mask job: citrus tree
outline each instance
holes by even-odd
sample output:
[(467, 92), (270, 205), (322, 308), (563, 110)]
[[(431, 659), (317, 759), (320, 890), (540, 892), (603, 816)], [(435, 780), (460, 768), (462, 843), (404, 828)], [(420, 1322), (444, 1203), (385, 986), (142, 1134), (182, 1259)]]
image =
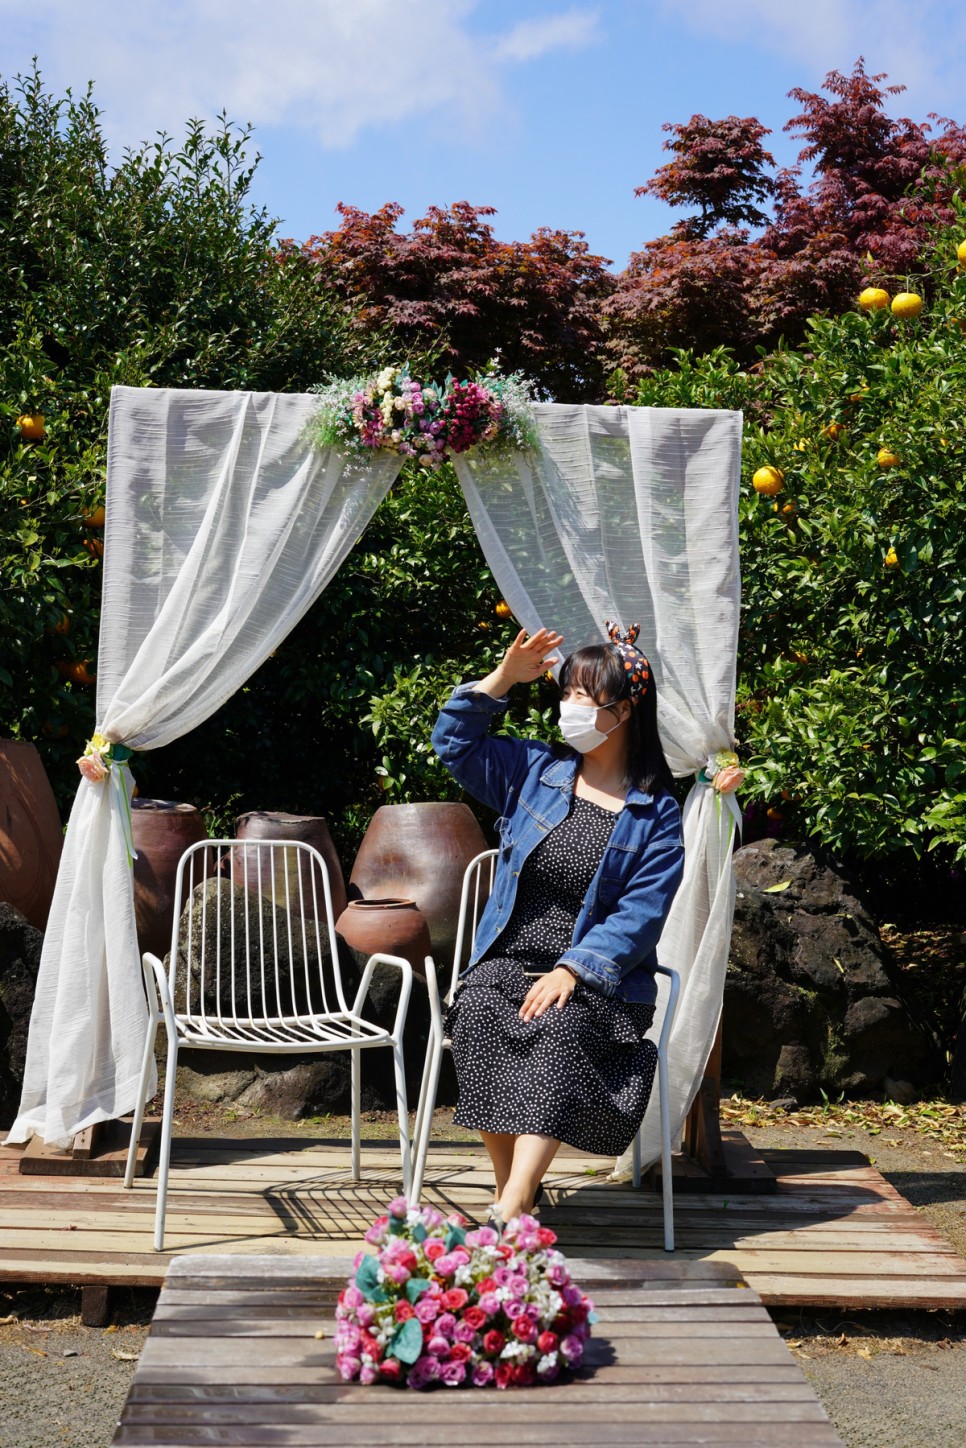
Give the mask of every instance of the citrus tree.
[(740, 517), (744, 601), (738, 676), (738, 734), (751, 773), (743, 792), (753, 818), (773, 831), (809, 836), (848, 860), (906, 862), (937, 849), (948, 863), (966, 857), (966, 531), (963, 527), (966, 479), (966, 206), (955, 196), (956, 223), (932, 231), (918, 278), (880, 278), (846, 314), (811, 320), (804, 344), (766, 356), (753, 371), (743, 371), (723, 349), (700, 358), (681, 353), (678, 368), (659, 372), (638, 387), (639, 404), (743, 407), (746, 415)]
[(380, 337), (352, 335), (341, 307), (330, 299), (317, 267), (298, 254), (278, 255), (274, 220), (248, 200), (255, 160), (247, 158), (249, 135), (224, 122), (212, 131), (192, 122), (180, 148), (164, 137), (110, 165), (98, 112), (91, 97), (51, 96), (36, 71), (12, 87), (0, 84), (0, 566), (0, 728), (5, 734), (40, 741), (56, 789), (63, 799), (77, 786), (73, 761), (91, 731), (100, 585), (108, 403), (111, 385), (272, 389), (305, 388), (328, 371), (347, 371), (379, 358)]

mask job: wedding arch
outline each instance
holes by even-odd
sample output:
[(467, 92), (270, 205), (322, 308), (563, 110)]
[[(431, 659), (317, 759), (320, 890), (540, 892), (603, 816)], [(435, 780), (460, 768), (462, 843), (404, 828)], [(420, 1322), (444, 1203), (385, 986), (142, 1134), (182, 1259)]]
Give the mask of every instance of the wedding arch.
[[(686, 872), (659, 944), (659, 958), (680, 972), (683, 986), (670, 1048), (672, 1126), (680, 1129), (698, 1088), (720, 1015), (734, 901), (731, 855), (737, 811), (733, 796), (716, 794), (704, 769), (711, 757), (732, 746), (740, 589), (737, 526), (742, 414), (729, 411), (536, 404), (537, 448), (465, 451), (453, 460), (487, 562), (516, 619), (531, 632), (546, 623), (564, 634), (568, 649), (605, 639), (605, 619), (637, 624), (657, 682), (661, 736), (674, 775), (695, 777), (684, 811)], [(97, 731), (123, 754), (167, 745), (208, 718), (245, 682), (305, 614), (338, 570), (397, 476), (404, 459), (389, 452), (356, 453), (311, 442), (306, 433), (319, 405), (315, 395), (121, 388), (111, 394), (103, 593), (96, 696)], [(43, 1140), (64, 1147), (84, 1128), (134, 1111), (147, 1019), (134, 915), (130, 826), (131, 769), (114, 766), (105, 782), (82, 779), (71, 813), (45, 940), (30, 1029), (21, 1109), (7, 1141)], [(644, 1129), (644, 1163), (660, 1155), (658, 1114), (649, 1110)]]

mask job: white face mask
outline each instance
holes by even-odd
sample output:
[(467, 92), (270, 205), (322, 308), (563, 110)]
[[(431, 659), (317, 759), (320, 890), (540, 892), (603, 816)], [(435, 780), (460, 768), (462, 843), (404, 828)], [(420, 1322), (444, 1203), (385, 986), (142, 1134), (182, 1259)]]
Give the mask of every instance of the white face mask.
[(580, 704), (565, 699), (559, 706), (559, 726), (565, 742), (580, 753), (590, 752), (603, 742), (624, 721), (619, 721), (606, 731), (600, 731), (596, 726), (597, 713), (602, 706)]

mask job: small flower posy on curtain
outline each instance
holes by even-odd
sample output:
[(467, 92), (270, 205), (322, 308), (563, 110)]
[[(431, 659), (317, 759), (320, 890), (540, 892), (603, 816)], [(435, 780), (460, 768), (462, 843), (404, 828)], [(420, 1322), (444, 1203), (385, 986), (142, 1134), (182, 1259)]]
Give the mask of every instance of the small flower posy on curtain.
[(83, 754), (76, 762), (83, 777), (93, 783), (101, 783), (108, 779), (112, 766), (125, 764), (132, 758), (133, 750), (119, 743), (112, 743), (96, 731), (87, 743)]
[(731, 793), (740, 788), (746, 777), (746, 772), (740, 768), (737, 754), (730, 750), (720, 750), (709, 757), (699, 776), (703, 782), (711, 784), (717, 793), (722, 794)]
[(501, 375), (494, 372), (483, 373), (478, 380), (457, 380), (448, 375), (444, 384), (422, 383), (410, 377), (407, 366), (386, 366), (378, 375), (335, 381), (315, 389), (320, 397), (319, 410), (307, 433), (318, 447), (336, 447), (363, 454), (381, 450), (416, 460), (423, 467), (435, 471), (453, 455), (475, 447), (529, 451), (537, 449), (538, 440), (529, 387), (520, 374)]
[(338, 1297), (335, 1340), (338, 1370), (344, 1381), (405, 1383), (409, 1388), (529, 1385), (552, 1382), (580, 1365), (591, 1324), (597, 1320), (592, 1303), (572, 1281), (563, 1254), (553, 1250), (557, 1235), (526, 1214), (512, 1220), (500, 1235), (490, 1226), (467, 1231), (468, 1221), (456, 1212), (445, 1217), (434, 1207), (410, 1208), (404, 1198), (396, 1198), (364, 1235), (376, 1254), (358, 1253), (350, 1280)]

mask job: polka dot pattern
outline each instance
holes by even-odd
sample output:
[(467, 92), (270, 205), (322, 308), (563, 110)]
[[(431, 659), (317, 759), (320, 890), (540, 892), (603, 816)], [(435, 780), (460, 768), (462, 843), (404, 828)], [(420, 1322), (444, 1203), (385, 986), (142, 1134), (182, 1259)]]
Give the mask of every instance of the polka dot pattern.
[(619, 1156), (633, 1139), (651, 1094), (657, 1059), (656, 1046), (644, 1036), (654, 1019), (654, 1006), (607, 996), (580, 980), (562, 1011), (551, 1006), (541, 1017), (524, 1023), (518, 1013), (535, 974), (550, 971), (572, 943), (573, 927), (617, 817), (615, 813), (575, 795), (568, 817), (544, 838), (524, 863), (511, 919), (488, 955), (466, 975), (445, 1018), (459, 1083), (459, 1101), (454, 1119), (458, 1124), (483, 1131), (545, 1134), (584, 1150)]

